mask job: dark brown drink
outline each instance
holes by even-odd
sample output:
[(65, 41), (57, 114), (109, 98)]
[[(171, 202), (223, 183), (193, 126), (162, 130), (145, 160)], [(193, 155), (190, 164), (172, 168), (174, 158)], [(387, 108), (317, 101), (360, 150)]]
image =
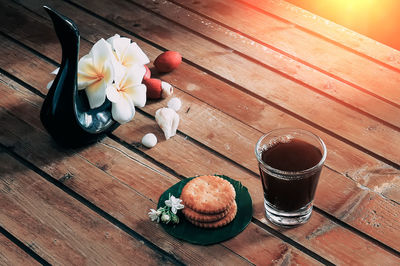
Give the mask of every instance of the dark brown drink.
[[(260, 175), (261, 175), (265, 198), (272, 207), (280, 210), (289, 212), (298, 210), (304, 207), (313, 200), (321, 170), (315, 171), (308, 175), (302, 175), (299, 177), (280, 177), (278, 173), (271, 174), (260, 167)], [(309, 169), (317, 165), (322, 160), (322, 153), (317, 147), (304, 141), (296, 139), (293, 139), (287, 142), (278, 142), (262, 152), (261, 157), (263, 162), (274, 169), (290, 172), (297, 172)]]

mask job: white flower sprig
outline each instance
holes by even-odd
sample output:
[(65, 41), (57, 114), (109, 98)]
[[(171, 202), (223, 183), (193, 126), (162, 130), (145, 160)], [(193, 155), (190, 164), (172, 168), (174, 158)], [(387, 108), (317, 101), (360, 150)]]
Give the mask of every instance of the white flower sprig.
[(156, 221), (157, 223), (161, 221), (167, 224), (171, 221), (174, 225), (179, 223), (179, 218), (177, 215), (177, 211), (184, 208), (184, 204), (181, 204), (182, 200), (178, 198), (175, 198), (173, 195), (169, 194), (169, 199), (165, 201), (165, 206), (163, 207), (158, 208), (157, 210), (152, 209), (151, 208), (149, 213), (148, 214), (151, 220), (152, 221)]

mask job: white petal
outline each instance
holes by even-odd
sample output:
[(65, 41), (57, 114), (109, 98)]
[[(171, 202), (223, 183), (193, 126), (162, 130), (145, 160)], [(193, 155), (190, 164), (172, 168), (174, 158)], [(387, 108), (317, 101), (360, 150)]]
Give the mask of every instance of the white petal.
[(53, 72), (50, 73), (56, 75), (57, 75), (59, 71), (60, 68), (56, 68)]
[(112, 106), (112, 118), (121, 124), (128, 122), (132, 120), (135, 114), (135, 110), (133, 104), (128, 100), (121, 98), (121, 100), (115, 103), (113, 101)]
[(97, 80), (97, 75), (95, 67), (93, 65), (93, 58), (89, 55), (85, 55), (79, 60), (78, 65), (78, 89), (84, 89)]
[(113, 81), (115, 77), (115, 73), (114, 66), (110, 60), (107, 60), (104, 64), (103, 66), (102, 73), (104, 81), (107, 85), (111, 84)]
[(144, 65), (135, 65), (127, 69), (127, 70), (125, 78), (125, 85), (128, 86), (133, 86), (141, 84), (144, 76), (146, 72), (146, 69)]
[(130, 45), (131, 41), (131, 39), (124, 37), (118, 37), (120, 38), (115, 38), (112, 43), (112, 47), (116, 50), (119, 50), (120, 52), (124, 52), (126, 48)]
[(114, 79), (116, 83), (120, 84), (122, 80), (125, 76), (127, 71), (128, 71), (128, 68), (127, 68), (121, 64), (117, 61), (116, 60), (114, 66), (114, 70), (115, 76), (114, 74)]
[[(171, 136), (177, 135), (176, 134), (176, 133), (179, 123), (179, 116), (175, 111), (176, 110), (170, 109), (173, 110), (174, 112), (174, 113), (171, 129)], [(169, 109), (171, 108), (167, 108)]]
[(124, 52), (122, 60), (125, 66), (132, 66), (136, 64), (143, 65), (150, 63), (149, 59), (146, 55), (136, 43), (131, 43)]
[(116, 39), (119, 39), (120, 37), (120, 35), (119, 34), (115, 34), (115, 35), (107, 39), (107, 42), (111, 44), (110, 45), (114, 46), (113, 45), (113, 41)]
[(107, 85), (106, 91), (106, 95), (107, 97), (110, 101), (115, 103), (121, 100), (121, 96), (119, 92), (118, 93), (116, 84), (112, 84), (108, 86)]
[(127, 48), (131, 42), (131, 40), (127, 38), (123, 37), (121, 39), (121, 37), (119, 38), (113, 38), (112, 41), (111, 45), (115, 52), (119, 61), (122, 63), (122, 59), (125, 52)]
[(161, 108), (156, 111), (155, 117), (156, 121), (160, 127), (163, 131), (166, 139), (168, 140), (168, 139), (176, 134), (176, 131), (179, 124), (179, 116), (173, 109), (169, 108)]
[(102, 70), (103, 66), (108, 59), (112, 57), (112, 52), (110, 44), (108, 43), (107, 43), (103, 38), (94, 44), (90, 52), (90, 54), (93, 58), (93, 63), (95, 67), (98, 72)]
[(146, 87), (144, 84), (140, 84), (140, 85), (132, 87), (130, 87), (126, 89), (126, 93), (131, 99), (135, 106), (140, 107), (144, 107), (146, 103)]
[(106, 95), (105, 92), (107, 86), (103, 80), (101, 80), (97, 82), (92, 84), (85, 89), (85, 91), (89, 101), (90, 108), (96, 108), (100, 106), (104, 103)]
[(54, 81), (55, 80), (51, 80), (47, 85), (46, 88), (49, 90), (52, 85)]
[(175, 97), (174, 97), (168, 101), (167, 106), (170, 108), (175, 110), (176, 111), (180, 110), (180, 109), (182, 105), (181, 100), (179, 98)]

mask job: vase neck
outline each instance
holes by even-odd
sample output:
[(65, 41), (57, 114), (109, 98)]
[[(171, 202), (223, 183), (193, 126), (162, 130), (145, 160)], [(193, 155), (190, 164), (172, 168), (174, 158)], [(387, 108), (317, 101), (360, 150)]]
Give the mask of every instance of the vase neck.
[(61, 14), (54, 10), (46, 6), (45, 5), (45, 9), (49, 15), (53, 22), (55, 31), (60, 42), (62, 49), (62, 59), (61, 68), (64, 64), (68, 64), (70, 68), (72, 65), (77, 64), (79, 51), (80, 39), (79, 31), (77, 27), (74, 22), (70, 19)]

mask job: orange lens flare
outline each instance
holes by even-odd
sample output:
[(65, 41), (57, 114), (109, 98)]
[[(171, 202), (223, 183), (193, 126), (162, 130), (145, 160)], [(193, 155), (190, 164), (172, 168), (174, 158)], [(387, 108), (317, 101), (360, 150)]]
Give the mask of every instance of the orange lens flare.
[(286, 1), (298, 6), (320, 16), (378, 41), (400, 50), (400, 20), (399, 16), (400, 12), (400, 0), (286, 0)]

